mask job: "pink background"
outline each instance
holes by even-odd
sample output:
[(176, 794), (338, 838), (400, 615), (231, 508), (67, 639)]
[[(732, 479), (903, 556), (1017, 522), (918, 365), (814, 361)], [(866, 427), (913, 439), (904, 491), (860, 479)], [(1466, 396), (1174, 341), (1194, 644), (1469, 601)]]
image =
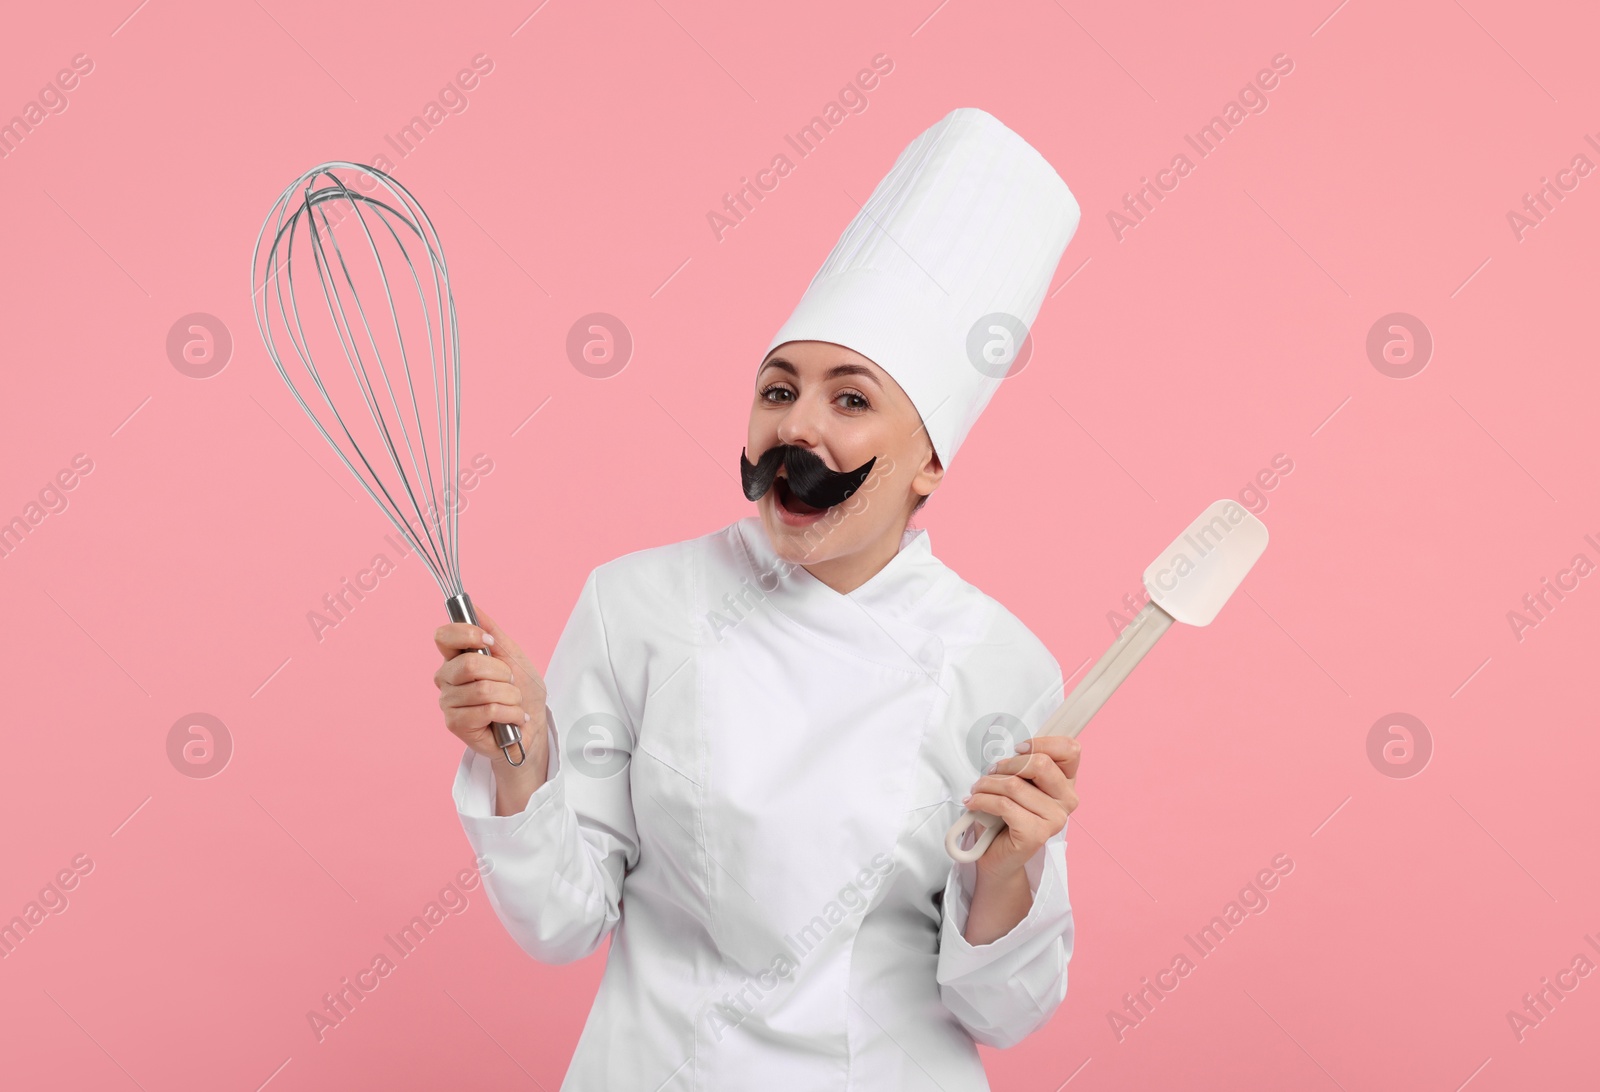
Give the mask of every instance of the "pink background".
[[(1210, 630), (1172, 633), (1088, 730), (1068, 856), (1078, 932), (1067, 1000), (1045, 1030), (985, 1060), (995, 1089), (1570, 1089), (1598, 1068), (1600, 977), (1589, 977), (1519, 1040), (1506, 1015), (1600, 940), (1594, 699), (1600, 579), (1590, 574), (1520, 640), (1507, 615), (1600, 540), (1593, 325), (1600, 176), (1588, 176), (1519, 240), (1506, 215), (1579, 153), (1600, 164), (1596, 19), (1579, 3), (1107, 5), (1028, 3), (721, 5), (698, 3), (351, 4), (122, 2), (29, 6), (0, 33), (0, 120), (22, 111), (81, 52), (94, 68), (0, 163), (4, 352), (0, 520), (19, 516), (79, 453), (94, 466), (0, 563), (9, 702), (0, 788), (0, 920), (17, 915), (76, 858), (93, 868), (0, 967), (1, 1085), (82, 1089), (556, 1088), (589, 1007), (605, 958), (546, 968), (514, 947), (478, 889), (322, 1043), (305, 1017), (473, 861), (448, 792), (461, 749), (435, 708), (437, 589), (411, 557), (319, 642), (305, 615), (388, 546), (386, 523), (303, 419), (263, 352), (250, 310), (247, 267), (260, 221), (284, 184), (316, 161), (387, 154), (438, 224), (455, 281), (466, 369), (463, 453), (493, 460), (462, 517), (466, 586), (544, 664), (589, 569), (624, 552), (703, 534), (752, 512), (735, 478), (756, 361), (843, 227), (906, 142), (957, 105), (987, 108), (1039, 148), (1077, 193), (1084, 217), (1035, 328), (1035, 359), (996, 396), (921, 522), (947, 564), (1021, 615), (1071, 673), (1111, 640), (1108, 616), (1151, 558), (1209, 501), (1242, 491), (1281, 454), (1293, 467), (1255, 500), (1273, 544)], [(705, 217), (882, 52), (894, 68), (834, 132), (719, 243)], [(594, 310), (620, 317), (637, 346), (621, 374), (596, 381), (566, 359), (567, 328)], [(1436, 348), (1420, 374), (1391, 379), (1367, 357), (1368, 330), (1393, 311), (1425, 324)], [(180, 373), (165, 347), (175, 322), (198, 311), (232, 333), (232, 357), (209, 379)], [(1280, 853), (1295, 867), (1217, 951), (1202, 959), (1185, 943)], [(197, 711), (220, 719), (234, 747), (225, 770), (198, 780), (168, 758), (168, 735)], [(1280, 53), (1294, 68), (1207, 158), (1185, 142)], [(404, 159), (385, 142), (481, 52), (494, 68)], [(1107, 214), (1185, 149), (1196, 168), (1120, 241)], [(1120, 1040), (1107, 1015), (1183, 951), (1197, 968)], [(1368, 752), (1392, 713), (1420, 719), (1432, 754), (1413, 777)]]

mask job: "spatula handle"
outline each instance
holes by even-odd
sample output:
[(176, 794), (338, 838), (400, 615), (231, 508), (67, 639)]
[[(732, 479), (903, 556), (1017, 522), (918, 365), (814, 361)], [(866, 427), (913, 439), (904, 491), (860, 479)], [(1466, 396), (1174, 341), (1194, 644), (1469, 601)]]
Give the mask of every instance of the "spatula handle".
[[(1057, 735), (1076, 737), (1173, 623), (1173, 618), (1152, 601), (1146, 604), (1061, 704), (1042, 725), (1033, 738)], [(1004, 820), (990, 813), (968, 809), (947, 831), (945, 843), (948, 855), (957, 862), (975, 862), (1004, 827)], [(972, 847), (962, 849), (960, 845), (967, 830), (975, 826), (980, 829)]]

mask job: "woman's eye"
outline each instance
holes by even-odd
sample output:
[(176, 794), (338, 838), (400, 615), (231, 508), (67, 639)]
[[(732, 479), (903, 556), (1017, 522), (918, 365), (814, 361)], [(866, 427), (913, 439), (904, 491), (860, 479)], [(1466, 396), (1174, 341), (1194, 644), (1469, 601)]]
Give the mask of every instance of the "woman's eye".
[(784, 387), (775, 385), (764, 388), (760, 392), (761, 398), (766, 401), (779, 401), (779, 399), (775, 399), (769, 396), (776, 394), (786, 394), (790, 392)]
[(870, 404), (864, 396), (857, 392), (841, 392), (840, 398), (855, 400), (854, 404), (850, 404), (846, 407), (852, 409), (864, 410), (870, 408)]

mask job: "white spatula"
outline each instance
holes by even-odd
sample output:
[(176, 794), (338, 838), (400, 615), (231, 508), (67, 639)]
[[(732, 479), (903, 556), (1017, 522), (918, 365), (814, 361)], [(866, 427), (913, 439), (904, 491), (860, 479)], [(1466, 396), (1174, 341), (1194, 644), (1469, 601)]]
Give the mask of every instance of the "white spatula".
[[(1175, 621), (1203, 627), (1212, 621), (1262, 554), (1269, 538), (1265, 525), (1235, 500), (1219, 500), (1210, 505), (1145, 571), (1142, 582), (1152, 598), (1035, 734), (1035, 738), (1054, 735), (1076, 736)], [(978, 860), (1006, 823), (998, 816), (969, 809), (948, 830), (944, 844), (950, 857), (959, 863)], [(975, 825), (980, 829), (973, 846), (964, 850), (959, 846), (967, 830)]]

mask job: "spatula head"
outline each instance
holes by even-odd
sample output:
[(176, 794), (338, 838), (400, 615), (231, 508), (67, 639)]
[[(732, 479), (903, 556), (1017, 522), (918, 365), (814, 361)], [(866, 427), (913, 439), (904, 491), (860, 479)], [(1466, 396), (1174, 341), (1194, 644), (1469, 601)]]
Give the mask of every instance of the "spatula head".
[(1266, 548), (1268, 540), (1267, 527), (1235, 500), (1225, 499), (1212, 503), (1144, 572), (1143, 582), (1155, 603), (1178, 622), (1202, 627), (1214, 619)]

